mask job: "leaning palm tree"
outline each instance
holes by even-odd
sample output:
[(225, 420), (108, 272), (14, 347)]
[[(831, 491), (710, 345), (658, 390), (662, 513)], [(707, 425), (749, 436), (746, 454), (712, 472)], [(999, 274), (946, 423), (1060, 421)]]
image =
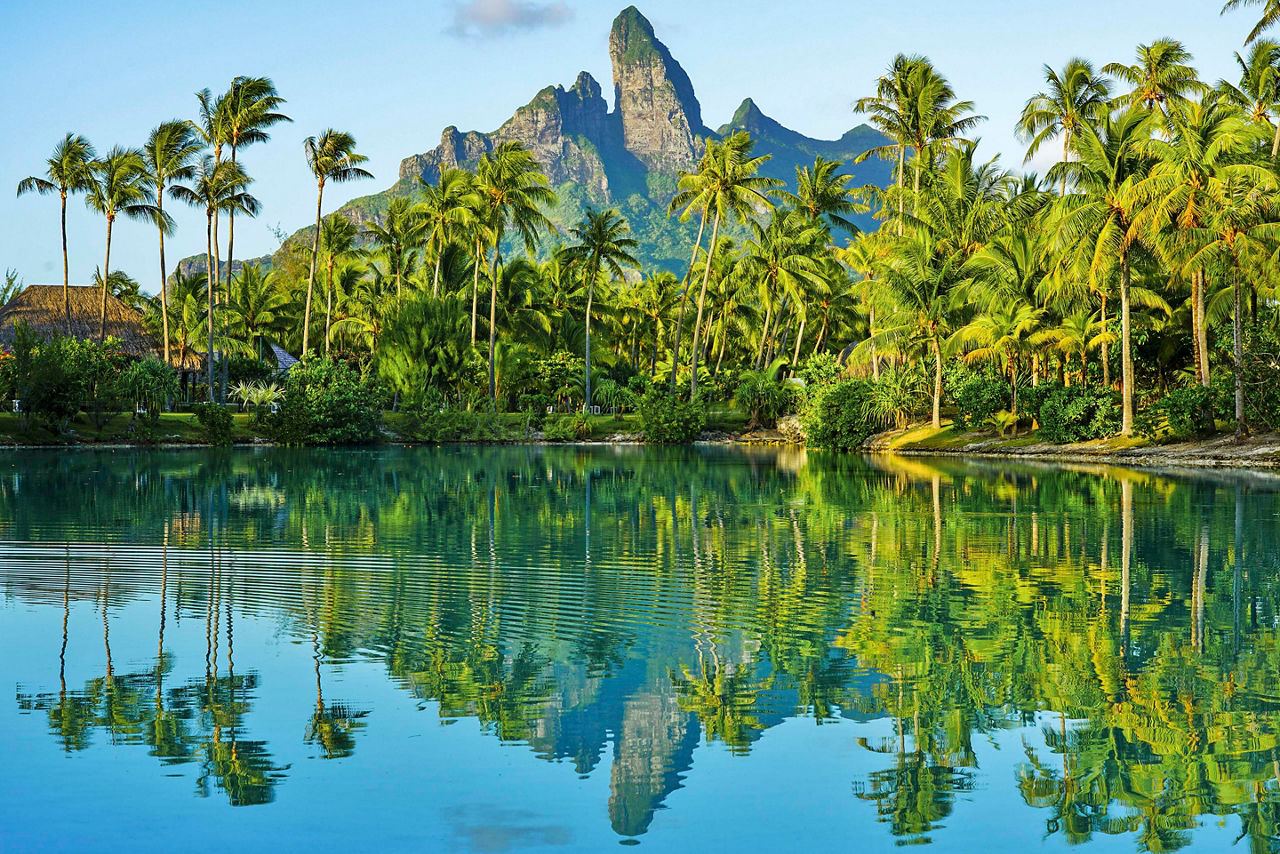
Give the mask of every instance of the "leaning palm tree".
[(570, 229), (570, 237), (576, 242), (564, 248), (563, 253), (571, 262), (581, 265), (587, 296), (585, 319), (585, 411), (590, 412), (592, 395), (591, 374), (591, 315), (595, 284), (602, 271), (607, 270), (611, 279), (621, 279), (624, 275), (624, 267), (639, 268), (639, 263), (631, 253), (638, 247), (638, 240), (625, 236), (631, 231), (625, 219), (615, 210), (598, 211), (589, 207), (584, 219)]
[(114, 221), (121, 214), (133, 219), (150, 219), (163, 231), (172, 229), (172, 219), (154, 203), (154, 186), (149, 179), (143, 154), (140, 150), (113, 147), (104, 159), (93, 161), (91, 183), (87, 192), (86, 203), (89, 208), (105, 217), (107, 224), (106, 254), (101, 274), (102, 280), (98, 340), (100, 344), (105, 338), (107, 285), (110, 275), (110, 258)]
[[(200, 162), (188, 185), (180, 184), (172, 186), (169, 193), (175, 199), (197, 207), (203, 207), (206, 214), (206, 271), (215, 270), (214, 243), (214, 225), (217, 212), (234, 210), (256, 216), (259, 202), (246, 191), (250, 181), (237, 164), (226, 161), (218, 162), (213, 155), (206, 155)], [(216, 280), (211, 275), (206, 286), (208, 347), (207, 354), (207, 373), (209, 400), (214, 401), (214, 373), (215, 298), (213, 284)]]
[(1264, 6), (1257, 22), (1245, 39), (1245, 45), (1251, 44), (1260, 37), (1262, 33), (1271, 28), (1280, 20), (1280, 0), (1228, 0), (1222, 8), (1221, 15), (1236, 9), (1260, 5)]
[(1197, 70), (1191, 65), (1192, 55), (1177, 39), (1161, 38), (1150, 43), (1137, 46), (1134, 64), (1115, 62), (1103, 66), (1103, 72), (1131, 86), (1131, 91), (1113, 99), (1113, 106), (1141, 107), (1167, 117), (1171, 110), (1186, 102), (1189, 97), (1204, 93), (1208, 87), (1199, 80)]
[(93, 146), (85, 137), (68, 132), (48, 160), (45, 175), (27, 177), (18, 184), (17, 196), (33, 191), (43, 195), (58, 191), (61, 204), (61, 232), (63, 267), (64, 323), (70, 333), (69, 284), (66, 218), (67, 199), (69, 194), (88, 191), (92, 183), (91, 164), (96, 157)]
[[(1069, 159), (1073, 137), (1077, 135), (1085, 123), (1092, 123), (1109, 111), (1109, 84), (1106, 77), (1095, 72), (1091, 63), (1085, 59), (1073, 58), (1067, 62), (1061, 73), (1046, 64), (1043, 70), (1048, 88), (1029, 99), (1023, 109), (1017, 128), (1018, 132), (1029, 144), (1024, 162), (1029, 162), (1043, 144), (1057, 137), (1062, 137), (1062, 162)], [(1061, 192), (1066, 192), (1065, 177)]]
[[(758, 174), (761, 166), (770, 159), (770, 155), (751, 156), (753, 142), (748, 134), (741, 131), (716, 144), (710, 144), (696, 172), (682, 174), (678, 184), (678, 199), (687, 200), (682, 219), (698, 211), (704, 221), (710, 215), (713, 225), (710, 246), (716, 247), (721, 226), (729, 216), (740, 222), (747, 220), (757, 207), (772, 208), (767, 192), (782, 182)], [(698, 350), (707, 288), (712, 265), (708, 263), (704, 266), (702, 282), (698, 300), (690, 360), (691, 375), (690, 396), (696, 395)], [(671, 369), (675, 370), (675, 355)]]
[(483, 156), (478, 166), (475, 190), (491, 234), (492, 258), (489, 336), (489, 392), (491, 400), (496, 401), (495, 360), (498, 274), (504, 233), (509, 228), (516, 232), (530, 253), (536, 248), (539, 230), (554, 230), (553, 226), (539, 208), (555, 203), (555, 195), (547, 185), (547, 180), (533, 154), (517, 141), (509, 141), (501, 144), (492, 152)]
[(302, 358), (306, 358), (308, 353), (311, 313), (317, 259), (321, 229), (323, 192), (327, 182), (341, 183), (374, 176), (359, 165), (367, 161), (365, 156), (355, 152), (356, 140), (349, 133), (328, 129), (319, 136), (308, 137), (304, 142), (304, 150), (308, 166), (317, 182), (317, 197), (316, 218), (304, 310), (303, 329)]
[[(154, 128), (142, 150), (149, 179), (154, 188), (156, 207), (162, 211), (165, 192), (168, 184), (174, 181), (184, 181), (193, 176), (195, 169), (194, 161), (202, 147), (188, 122), (173, 119)], [(171, 364), (170, 347), (167, 274), (165, 255), (165, 238), (166, 230), (163, 226), (159, 228), (160, 287), (163, 348), (164, 363)]]
[(1086, 126), (1076, 141), (1077, 160), (1057, 164), (1048, 174), (1052, 180), (1062, 173), (1077, 190), (1059, 199), (1055, 237), (1061, 248), (1080, 259), (1096, 289), (1104, 293), (1103, 304), (1105, 312), (1105, 281), (1118, 270), (1120, 279), (1122, 371), (1122, 432), (1127, 436), (1133, 430), (1133, 370), (1130, 307), (1132, 228), (1141, 196), (1135, 189), (1148, 172), (1153, 160), (1145, 153), (1152, 130), (1151, 113), (1141, 108), (1129, 108), (1107, 118), (1096, 127)]
[(466, 170), (454, 168), (446, 168), (441, 171), (438, 183), (432, 184), (420, 178), (424, 197), (415, 207), (417, 213), (423, 220), (426, 239), (431, 245), (434, 257), (434, 270), (432, 280), (432, 296), (437, 297), (439, 293), (441, 262), (446, 245), (450, 242), (451, 230), (466, 223), (469, 210), (467, 200), (473, 190), (475, 176)]

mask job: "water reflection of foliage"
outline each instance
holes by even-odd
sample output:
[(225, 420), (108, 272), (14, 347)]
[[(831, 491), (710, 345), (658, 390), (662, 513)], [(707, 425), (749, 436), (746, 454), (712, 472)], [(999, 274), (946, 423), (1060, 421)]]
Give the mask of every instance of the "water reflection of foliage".
[[(975, 780), (975, 738), (1039, 721), (1043, 730), (1015, 780), (1027, 804), (1045, 813), (1046, 830), (1080, 842), (1096, 834), (1132, 833), (1150, 851), (1184, 845), (1197, 816), (1237, 814), (1254, 848), (1273, 840), (1280, 787), (1274, 678), (1277, 670), (1274, 496), (1251, 493), (1248, 479), (1225, 477), (1185, 480), (1131, 473), (811, 457), (808, 465), (775, 466), (769, 455), (745, 459), (711, 451), (636, 452), (514, 448), (437, 451), (430, 461), (399, 451), (356, 452), (339, 458), (287, 451), (217, 457), (134, 457), (124, 469), (60, 461), (55, 477), (72, 506), (52, 516), (23, 506), (12, 486), (0, 483), (0, 514), (8, 539), (48, 539), (63, 526), (125, 525), (124, 538), (148, 541), (162, 525), (178, 547), (196, 548), (212, 523), (231, 549), (296, 543), (324, 559), (276, 582), (304, 589), (305, 608), (279, 594), (317, 648), (317, 663), (374, 653), (397, 679), (448, 719), (472, 715), (503, 739), (530, 742), (542, 756), (572, 756), (579, 770), (592, 767), (603, 744), (559, 742), (552, 721), (584, 710), (615, 720), (628, 713), (603, 680), (634, 680), (633, 693), (675, 692), (675, 705), (651, 704), (645, 714), (685, 715), (709, 738), (743, 754), (774, 723), (800, 712), (820, 722), (844, 715), (887, 717), (896, 737), (868, 748), (885, 755), (885, 766), (855, 786), (903, 841), (929, 840)], [(349, 756), (364, 713), (341, 702), (323, 703), (320, 693), (306, 736), (327, 756)], [(89, 687), (56, 707), (66, 744), (88, 738), (76, 703), (100, 707)], [(616, 794), (638, 817), (619, 824), (642, 829), (668, 782), (654, 780), (652, 794)], [(205, 712), (187, 718), (174, 711), (165, 727), (210, 726)], [(199, 738), (171, 736), (166, 741), (212, 755)], [(376, 572), (352, 558), (376, 554)]]

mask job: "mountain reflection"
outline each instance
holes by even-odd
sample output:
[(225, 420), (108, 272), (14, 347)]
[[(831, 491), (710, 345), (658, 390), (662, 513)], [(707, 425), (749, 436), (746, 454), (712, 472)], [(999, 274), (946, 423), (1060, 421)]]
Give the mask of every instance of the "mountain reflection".
[[(1235, 816), (1251, 850), (1272, 851), (1280, 838), (1280, 637), (1277, 613), (1277, 493), (1265, 478), (1221, 473), (1191, 478), (1084, 467), (1061, 469), (820, 456), (799, 451), (510, 448), (483, 449), (27, 454), (0, 467), (0, 592), (62, 616), (62, 649), (26, 650), (18, 708), (47, 717), (49, 734), (70, 755), (99, 742), (144, 749), (162, 765), (191, 769), (198, 793), (241, 805), (270, 804), (293, 770), (275, 757), (283, 747), (254, 736), (263, 645), (243, 638), (242, 623), (278, 622), (280, 634), (310, 650), (312, 696), (298, 706), (297, 736), (316, 760), (352, 758), (379, 717), (360, 697), (330, 697), (325, 674), (342, 662), (377, 661), (395, 683), (444, 721), (474, 718), (488, 733), (587, 776), (608, 765), (610, 827), (624, 838), (646, 833), (674, 789), (697, 785), (696, 752), (717, 743), (749, 765), (754, 744), (785, 719), (883, 723), (873, 738), (849, 728), (877, 770), (851, 778), (853, 808), (875, 816), (900, 843), (944, 840), (956, 802), (1013, 786), (1029, 810), (1006, 821), (1035, 821), (1072, 843), (1124, 833), (1143, 851), (1184, 847), (1203, 816)], [(983, 778), (976, 746), (1004, 732), (1021, 733), (1022, 756), (1013, 779)], [(118, 673), (112, 655), (112, 629), (151, 626), (156, 649), (150, 666)], [(100, 647), (101, 675), (69, 687), (65, 669), (68, 643), (81, 650)], [(177, 657), (165, 644), (175, 621), (202, 631), (204, 660)], [(78, 608), (101, 619), (95, 638), (66, 617)]]

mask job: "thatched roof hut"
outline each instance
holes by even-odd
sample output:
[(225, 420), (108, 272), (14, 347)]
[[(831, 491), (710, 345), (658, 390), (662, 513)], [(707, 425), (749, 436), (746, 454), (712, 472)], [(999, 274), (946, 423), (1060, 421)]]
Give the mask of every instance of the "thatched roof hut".
[[(64, 312), (63, 286), (59, 285), (32, 285), (27, 287), (0, 309), (0, 345), (11, 344), (18, 325), (25, 324), (38, 334), (45, 337), (68, 334), (82, 340), (96, 340), (98, 336), (102, 294), (99, 288), (92, 286), (71, 286), (67, 288), (70, 305), (69, 331)], [(163, 354), (159, 342), (147, 331), (142, 313), (128, 306), (109, 293), (106, 299), (106, 336), (120, 340), (122, 352), (137, 358), (161, 358)], [(203, 370), (203, 356), (188, 349), (179, 360), (175, 354), (175, 367), (182, 371)]]

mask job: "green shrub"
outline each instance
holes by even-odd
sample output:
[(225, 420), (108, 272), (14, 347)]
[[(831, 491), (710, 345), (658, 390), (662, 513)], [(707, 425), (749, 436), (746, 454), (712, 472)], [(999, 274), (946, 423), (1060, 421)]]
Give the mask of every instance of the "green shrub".
[(801, 416), (808, 444), (817, 447), (839, 450), (856, 448), (877, 431), (881, 425), (875, 419), (868, 416), (868, 406), (872, 391), (871, 382), (857, 379), (844, 379), (816, 390), (809, 398)]
[(679, 444), (691, 442), (699, 436), (706, 422), (706, 408), (700, 399), (689, 401), (670, 393), (658, 386), (646, 394), (640, 401), (637, 409), (640, 419), (645, 441), (651, 444)]
[(513, 441), (521, 437), (501, 414), (493, 412), (480, 412), (452, 409), (440, 411), (431, 411), (419, 415), (412, 432), (413, 437), (421, 441), (433, 443), (487, 443)]
[(157, 359), (145, 359), (132, 364), (121, 373), (118, 382), (119, 391), (122, 396), (132, 401), (145, 412), (148, 422), (155, 424), (168, 399), (179, 393), (179, 380), (175, 370)]
[(278, 372), (276, 368), (255, 357), (233, 356), (228, 361), (228, 386), (235, 386), (241, 384), (265, 384), (276, 376)]
[(1182, 440), (1211, 433), (1214, 427), (1212, 418), (1214, 395), (1212, 390), (1199, 385), (1194, 385), (1172, 390), (1169, 394), (1159, 400), (1137, 419), (1137, 432), (1148, 438), (1156, 438), (1162, 426), (1167, 428), (1171, 437)]
[[(955, 426), (960, 429), (972, 429), (990, 422), (998, 412), (1011, 409), (1011, 388), (1007, 381), (988, 372), (975, 371), (962, 365), (958, 365), (946, 373), (946, 391), (956, 405)], [(1025, 408), (1025, 398), (1022, 402)]]
[(233, 436), (233, 418), (230, 410), (218, 403), (201, 403), (192, 407), (197, 420), (204, 430), (206, 440), (211, 444), (221, 446), (232, 444)]
[(829, 352), (815, 353), (802, 362), (797, 372), (797, 376), (804, 381), (807, 388), (812, 389), (822, 386), (829, 385), (837, 381), (843, 373), (843, 368), (839, 363), (837, 357)]
[(771, 371), (749, 371), (742, 372), (734, 397), (736, 405), (749, 415), (748, 430), (760, 426), (773, 427), (779, 418), (786, 413), (795, 398), (786, 387)]
[(880, 378), (870, 383), (864, 412), (877, 426), (891, 424), (900, 429), (906, 427), (914, 417), (923, 413), (930, 398), (927, 380), (923, 369), (919, 364), (901, 367), (889, 367), (881, 371)]
[(1040, 436), (1049, 442), (1060, 443), (1080, 442), (1104, 438), (1115, 434), (1121, 427), (1121, 418), (1118, 392), (1091, 386), (1076, 386), (1066, 387), (1056, 384), (1042, 383), (1033, 394), (1023, 399), (1029, 404), (1040, 400), (1036, 414), (1040, 426)]
[(379, 424), (384, 394), (380, 388), (345, 363), (324, 358), (312, 358), (294, 365), (288, 375), (278, 411), (262, 418), (264, 432), (278, 443), (301, 445), (328, 445), (369, 443), (379, 439)]
[(589, 417), (580, 413), (554, 416), (546, 419), (544, 426), (544, 434), (546, 439), (550, 441), (583, 441), (592, 438), (592, 427)]

